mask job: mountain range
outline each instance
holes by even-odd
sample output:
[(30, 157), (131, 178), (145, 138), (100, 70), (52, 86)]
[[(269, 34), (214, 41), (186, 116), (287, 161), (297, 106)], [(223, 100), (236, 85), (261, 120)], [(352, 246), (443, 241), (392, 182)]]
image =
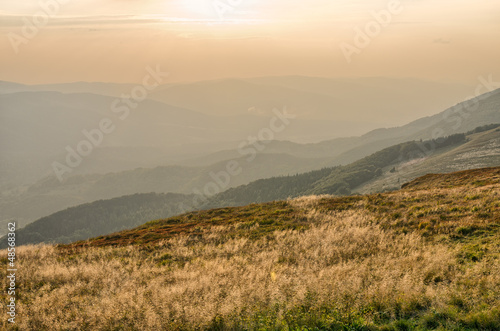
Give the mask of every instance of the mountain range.
[[(163, 97), (152, 95), (141, 103), (138, 109), (130, 110), (130, 120), (113, 119), (117, 129), (103, 140), (84, 161), (61, 181), (57, 179), (49, 165), (56, 160), (64, 162), (66, 143), (77, 144), (83, 138), (81, 127), (91, 131), (102, 118), (119, 115), (112, 107), (119, 93), (134, 86), (128, 85), (82, 83), (42, 86), (2, 83), (0, 96), (2, 128), (2, 195), (0, 200), (3, 222), (14, 219), (23, 225), (65, 209), (101, 199), (110, 199), (140, 193), (173, 193), (193, 196), (196, 203), (183, 202), (185, 210), (243, 204), (317, 193), (341, 194), (380, 191), (398, 188), (400, 183), (432, 171), (445, 171), (495, 165), (497, 161), (496, 132), (469, 132), (476, 128), (500, 122), (500, 90), (495, 90), (454, 105), (437, 114), (419, 119), (398, 127), (376, 129), (362, 135), (332, 139), (311, 143), (300, 143), (288, 140), (304, 131), (330, 132), (331, 122), (322, 120), (324, 128), (318, 127), (316, 119), (300, 119), (281, 137), (278, 132), (274, 140), (248, 140), (250, 136), (269, 126), (269, 114), (242, 114), (230, 116), (212, 111), (200, 112), (195, 99), (187, 97), (189, 91), (218, 89), (224, 84), (232, 84), (236, 94), (241, 92), (242, 86), (256, 85), (254, 99), (266, 99), (267, 87), (292, 89), (332, 96), (340, 83), (317, 79), (268, 77), (241, 82), (221, 81), (165, 85), (154, 92)], [(238, 164), (242, 171), (208, 194), (203, 191), (208, 185), (217, 184), (217, 177), (231, 163)], [(415, 155), (404, 161), (413, 166), (407, 167), (398, 159), (379, 158), (386, 150), (413, 149)], [(388, 89), (394, 87), (394, 80), (365, 79), (354, 84)], [(346, 183), (344, 171), (354, 169), (369, 170), (358, 183)], [(439, 146), (438, 140), (466, 132), (465, 140), (450, 146)], [(173, 102), (173, 94), (167, 98), (170, 89), (180, 89), (177, 101)], [(477, 149), (482, 148), (486, 157), (479, 160)], [(183, 93), (189, 103), (179, 104)], [(279, 189), (290, 185), (295, 186), (293, 190)], [(166, 105), (167, 100), (180, 105)], [(468, 158), (468, 163), (456, 161)], [(246, 138), (238, 142), (238, 137)], [(295, 185), (299, 181), (305, 185)], [(102, 95), (94, 94), (100, 90)]]
[[(51, 243), (66, 243), (77, 240), (83, 240), (115, 231), (139, 225), (146, 221), (181, 214), (187, 211), (246, 205), (311, 195), (328, 195), (343, 196), (352, 194), (381, 192), (401, 189), (402, 184), (412, 180), (421, 175), (426, 173), (471, 169), (496, 165), (500, 164), (500, 124), (477, 127), (466, 134), (458, 134), (435, 140), (406, 142), (389, 147), (348, 165), (322, 169), (300, 174), (262, 179), (224, 191), (211, 197), (203, 196), (200, 190), (197, 195), (163, 194), (154, 193), (129, 195), (108, 200), (102, 200), (69, 208), (39, 219), (17, 231), (22, 244)], [(139, 192), (141, 183), (147, 184), (146, 176), (135, 183)], [(172, 169), (164, 168), (165, 173), (172, 173)], [(62, 195), (51, 200), (62, 200)], [(129, 175), (130, 180), (134, 181), (134, 177)], [(111, 182), (105, 185), (110, 187)]]

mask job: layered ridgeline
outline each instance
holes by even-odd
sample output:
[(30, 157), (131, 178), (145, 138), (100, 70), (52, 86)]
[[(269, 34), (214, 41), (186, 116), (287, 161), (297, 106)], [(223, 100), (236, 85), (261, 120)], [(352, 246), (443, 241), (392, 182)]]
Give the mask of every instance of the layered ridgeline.
[(377, 192), (399, 188), (402, 182), (406, 182), (423, 175), (430, 173), (453, 172), (454, 171), (500, 165), (500, 124), (490, 125), (479, 127), (467, 133), (468, 142), (449, 150), (445, 150), (441, 153), (431, 153), (424, 158), (401, 164), (393, 168), (389, 171), (385, 171), (381, 176), (356, 188), (355, 192), (364, 193)]
[[(26, 246), (18, 248), (17, 268), (24, 273), (17, 290), (23, 295), (15, 302), (20, 316), (16, 319), (19, 329), (39, 329), (264, 330), (496, 330), (500, 329), (500, 187), (500, 167), (421, 177), (407, 185), (403, 190), (380, 194), (344, 197), (313, 196), (285, 201), (188, 213), (177, 217), (150, 222), (134, 229), (64, 246)], [(0, 269), (0, 277), (5, 277), (6, 269)]]
[[(339, 120), (339, 115), (358, 122), (360, 113), (364, 115), (368, 123), (381, 112), (388, 116), (394, 115), (400, 120), (404, 116), (400, 109), (405, 108), (406, 115), (424, 110), (429, 114), (439, 111), (455, 101), (462, 99), (474, 90), (476, 86), (410, 79), (386, 78), (382, 77), (338, 78), (309, 77), (305, 76), (274, 76), (243, 79), (224, 79), (186, 83), (160, 85), (149, 94), (149, 98), (177, 107), (195, 110), (205, 114), (221, 116), (228, 115), (268, 112), (274, 107), (286, 105), (296, 110), (297, 114), (317, 118)], [(67, 94), (84, 93), (118, 97), (125, 93), (129, 93), (137, 85), (131, 84), (101, 83), (80, 82), (60, 84), (26, 85), (0, 81), (0, 94), (27, 92), (56, 91)], [(368, 104), (373, 110), (372, 118), (366, 118), (365, 110)], [(361, 94), (365, 98), (358, 98)], [(428, 95), (427, 99), (421, 96)], [(343, 135), (349, 132), (344, 130)]]
[[(349, 81), (302, 77), (283, 77), (282, 83), (270, 78), (259, 81), (227, 80), (163, 85), (148, 94), (148, 99), (138, 102), (132, 100), (128, 103), (120, 101), (121, 95), (129, 95), (135, 86), (128, 84), (77, 83), (30, 86), (0, 81), (0, 124), (3, 146), (0, 185), (29, 184), (29, 180), (51, 173), (51, 162), (64, 160), (66, 146), (73, 146), (86, 137), (81, 132), (98, 127), (101, 119), (110, 118), (116, 126), (111, 138), (107, 137), (74, 173), (101, 173), (145, 167), (152, 167), (167, 162), (173, 162), (230, 147), (267, 125), (273, 109), (287, 107), (297, 117), (287, 129), (276, 134), (277, 138), (302, 142), (317, 141), (366, 132), (380, 125), (374, 119), (358, 120), (368, 104), (374, 112), (384, 111), (388, 119), (397, 116), (404, 105), (407, 114), (439, 111), (456, 100), (461, 100), (473, 87), (437, 84), (417, 81), (361, 79)], [(137, 158), (126, 158), (133, 153)], [(288, 79), (292, 85), (284, 84)]]
[[(460, 133), (466, 133), (478, 127), (490, 125), (494, 123), (500, 123), (500, 89), (498, 89), (457, 104), (432, 116), (422, 118), (399, 127), (377, 129), (358, 137), (348, 137), (334, 139), (312, 144), (297, 144), (285, 141), (273, 141), (266, 146), (265, 153), (286, 153), (294, 156), (310, 158), (327, 157), (331, 158), (331, 165), (338, 165), (349, 164), (384, 148), (404, 142), (416, 140), (428, 140)], [(228, 150), (215, 153), (203, 158), (197, 158), (195, 162), (202, 162), (207, 159), (213, 162), (230, 159), (238, 155), (238, 151)]]
[[(72, 208), (41, 218), (24, 228), (17, 230), (20, 244), (47, 242), (63, 243), (71, 240), (80, 240), (141, 224), (148, 220), (173, 215), (182, 211), (240, 205), (284, 199), (312, 194), (325, 194), (346, 195), (356, 192), (372, 189), (368, 192), (377, 192), (393, 189), (399, 189), (402, 183), (427, 173), (463, 169), (500, 165), (500, 132), (497, 124), (478, 128), (466, 134), (460, 134), (435, 140), (404, 143), (390, 147), (349, 165), (323, 169), (298, 175), (259, 180), (224, 192), (209, 199), (199, 195), (170, 195), (140, 194), (109, 200), (95, 202)], [(149, 209), (149, 219), (138, 210)], [(119, 202), (133, 202), (120, 209)], [(206, 182), (200, 182), (200, 189), (212, 179), (208, 178)], [(136, 189), (142, 188), (139, 182)], [(99, 224), (105, 223), (106, 227)]]
[[(348, 165), (329, 168), (298, 175), (278, 177), (259, 180), (246, 185), (230, 189), (211, 198), (203, 207), (235, 206), (258, 202), (264, 202), (314, 194), (323, 194), (346, 195), (372, 187), (372, 192), (399, 188), (402, 182), (430, 172), (439, 172), (500, 165), (500, 131), (496, 128), (500, 125), (487, 125), (473, 130), (465, 134), (459, 134), (426, 141), (415, 141), (399, 144), (382, 150)], [(477, 152), (469, 153), (470, 149)], [(372, 185), (375, 181), (379, 185)], [(387, 178), (391, 179), (384, 182)]]
[[(208, 182), (213, 181), (216, 174), (225, 169), (228, 160), (202, 166), (189, 165), (183, 166), (164, 166), (152, 168), (143, 168), (115, 173), (79, 175), (72, 176), (61, 182), (55, 177), (48, 177), (32, 185), (24, 192), (18, 195), (4, 196), (0, 201), (0, 208), (5, 219), (16, 219), (23, 225), (40, 218), (69, 207), (102, 199), (108, 199), (138, 193), (170, 193), (190, 194), (203, 191), (204, 185)], [(260, 154), (251, 162), (246, 161), (247, 156), (240, 155), (232, 160), (244, 166), (244, 170), (224, 187), (220, 187), (220, 191), (233, 187), (249, 183), (257, 179), (306, 172), (328, 164), (327, 159), (314, 159), (295, 157), (288, 154)]]
[[(418, 120), (401, 127), (375, 130), (359, 137), (342, 138), (311, 144), (300, 144), (288, 141), (273, 141), (262, 143), (265, 147), (254, 160), (250, 158), (258, 149), (253, 145), (237, 149), (247, 136), (245, 130), (240, 130), (236, 122), (241, 122), (241, 118), (230, 118), (228, 122), (199, 113), (151, 101), (141, 104), (141, 119), (126, 121), (122, 130), (113, 134), (112, 143), (116, 140), (134, 142), (134, 146), (111, 147), (105, 144), (95, 149), (85, 162), (61, 182), (53, 175), (40, 180), (34, 184), (26, 187), (12, 187), (3, 191), (0, 206), (3, 212), (3, 220), (15, 219), (23, 225), (60, 210), (100, 199), (107, 199), (135, 193), (178, 193), (191, 194), (195, 190), (202, 190), (206, 183), (213, 180), (210, 176), (211, 172), (217, 173), (223, 170), (229, 161), (238, 161), (245, 169), (240, 175), (233, 177), (227, 188), (249, 183), (258, 179), (298, 173), (351, 163), (385, 148), (404, 142), (424, 140), (466, 132), (482, 125), (500, 122), (500, 90), (496, 90), (450, 108), (436, 115)], [(56, 146), (55, 151), (63, 151), (67, 141), (80, 141), (81, 133), (78, 129), (83, 123), (90, 125), (109, 111), (107, 103), (114, 100), (102, 96), (37, 92), (36, 99), (11, 95), (0, 96), (3, 106), (1, 114), (15, 119), (22, 123), (29, 118), (30, 123), (23, 132), (6, 128), (2, 131), (14, 136), (5, 136), (4, 142), (15, 141), (14, 145), (5, 146), (1, 165), (21, 174), (22, 179), (28, 178), (26, 167), (40, 167), (36, 161), (36, 152), (47, 156), (52, 153), (36, 145)], [(205, 140), (207, 131), (220, 129), (234, 138), (240, 136), (242, 141), (211, 145), (198, 144), (163, 148), (162, 144), (182, 141), (182, 135), (187, 134), (196, 141)], [(93, 110), (85, 113), (94, 116), (62, 128), (52, 131), (53, 119), (51, 125), (39, 125), (45, 120), (56, 118), (80, 118), (82, 108), (89, 99), (98, 111)], [(269, 124), (267, 117), (258, 117), (248, 121), (247, 129), (253, 136)], [(12, 163), (18, 150), (25, 150), (31, 161), (24, 161), (17, 165)], [(326, 122), (326, 126), (316, 126), (315, 131), (336, 131)], [(299, 126), (291, 131), (292, 125), (284, 131), (292, 136), (305, 127)], [(142, 127), (153, 133), (135, 139)], [(34, 116), (16, 111), (20, 106), (34, 112)], [(320, 84), (304, 84), (305, 89), (320, 88)], [(106, 174), (102, 173), (138, 167), (143, 168)], [(153, 165), (173, 163), (178, 165), (147, 168)], [(51, 110), (46, 118), (39, 118), (46, 108)], [(157, 146), (148, 148), (137, 147), (137, 144)], [(233, 149), (209, 153), (215, 149), (229, 148)], [(1, 179), (11, 180), (9, 171)], [(46, 137), (47, 141), (36, 141), (38, 136)], [(162, 127), (166, 123), (176, 129)], [(80, 171), (92, 173), (76, 175)], [(180, 155), (180, 149), (189, 155)], [(195, 126), (186, 131), (185, 126)], [(176, 117), (175, 121), (168, 120), (172, 116)], [(200, 156), (200, 150), (207, 154)], [(215, 138), (210, 134), (210, 140)]]

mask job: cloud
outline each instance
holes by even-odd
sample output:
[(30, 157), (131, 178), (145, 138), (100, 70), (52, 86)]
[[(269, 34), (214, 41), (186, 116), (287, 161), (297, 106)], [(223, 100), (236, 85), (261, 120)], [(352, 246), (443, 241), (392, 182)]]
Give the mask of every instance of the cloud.
[[(124, 25), (141, 24), (145, 25), (158, 24), (174, 24), (183, 25), (187, 24), (202, 25), (224, 25), (239, 24), (259, 24), (267, 21), (256, 19), (229, 19), (222, 21), (218, 19), (201, 19), (195, 18), (173, 17), (158, 15), (104, 15), (102, 16), (64, 16), (52, 17), (50, 20), (50, 25), (55, 26), (110, 25)], [(24, 16), (16, 15), (0, 15), (0, 27), (21, 27), (26, 24), (23, 20)]]

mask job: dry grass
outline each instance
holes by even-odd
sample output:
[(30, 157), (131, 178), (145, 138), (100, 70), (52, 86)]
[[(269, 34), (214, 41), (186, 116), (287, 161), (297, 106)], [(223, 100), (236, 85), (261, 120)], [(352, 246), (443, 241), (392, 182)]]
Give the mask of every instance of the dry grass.
[(305, 326), (314, 328), (351, 329), (403, 328), (419, 325), (425, 329), (440, 325), (452, 329), (476, 328), (493, 329), (499, 325), (500, 266), (497, 259), (486, 259), (464, 264), (457, 258), (462, 247), (427, 240), (415, 231), (404, 235), (379, 226), (372, 215), (361, 211), (320, 212), (310, 207), (319, 204), (320, 199), (308, 198), (290, 202), (301, 207), (309, 206), (308, 219), (312, 225), (308, 230), (275, 231), (272, 235), (255, 240), (227, 237), (228, 226), (217, 226), (204, 229), (203, 240), (193, 241), (187, 236), (170, 239), (149, 247), (90, 248), (70, 253), (48, 246), (23, 247), (19, 249), (20, 284), (18, 302), (19, 330), (106, 330), (279, 329), (299, 329)]
[[(335, 198), (326, 196), (306, 197), (288, 201), (191, 213), (164, 220), (153, 221), (135, 229), (65, 246), (30, 246), (18, 248), (17, 330), (429, 330), (500, 330), (500, 179), (492, 169), (473, 177), (457, 172), (465, 185), (453, 185), (453, 175), (444, 176), (444, 184), (439, 184), (436, 176), (430, 176), (431, 188), (421, 179), (406, 190), (384, 194)], [(5, 309), (6, 293), (0, 293), (0, 301)], [(5, 286), (5, 268), (0, 273)], [(0, 325), (6, 329), (7, 323), (4, 317)], [(6, 253), (5, 249), (2, 253), (4, 265)]]

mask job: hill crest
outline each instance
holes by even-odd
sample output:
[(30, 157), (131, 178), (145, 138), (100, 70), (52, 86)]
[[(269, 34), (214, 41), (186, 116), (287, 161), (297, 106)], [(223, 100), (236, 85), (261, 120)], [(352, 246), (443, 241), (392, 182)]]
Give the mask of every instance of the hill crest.
[(498, 197), (500, 186), (500, 167), (463, 171), (447, 174), (432, 174), (421, 177), (407, 184), (399, 191), (366, 195), (359, 195), (343, 197), (319, 196), (303, 197), (293, 200), (269, 202), (262, 204), (252, 204), (247, 206), (223, 208), (192, 212), (171, 218), (152, 221), (136, 228), (66, 245), (58, 246), (64, 249), (92, 247), (139, 245), (154, 245), (178, 235), (186, 236), (195, 241), (200, 239), (215, 227), (223, 226), (228, 231), (226, 235), (232, 238), (245, 237), (252, 239), (264, 237), (277, 230), (293, 230), (300, 231), (311, 226), (307, 221), (308, 211), (313, 210), (322, 213), (332, 213), (350, 211), (349, 210), (372, 214), (382, 227), (397, 229), (403, 233), (410, 231), (418, 231), (425, 235), (447, 234), (481, 230), (499, 226), (500, 216), (500, 205)]

